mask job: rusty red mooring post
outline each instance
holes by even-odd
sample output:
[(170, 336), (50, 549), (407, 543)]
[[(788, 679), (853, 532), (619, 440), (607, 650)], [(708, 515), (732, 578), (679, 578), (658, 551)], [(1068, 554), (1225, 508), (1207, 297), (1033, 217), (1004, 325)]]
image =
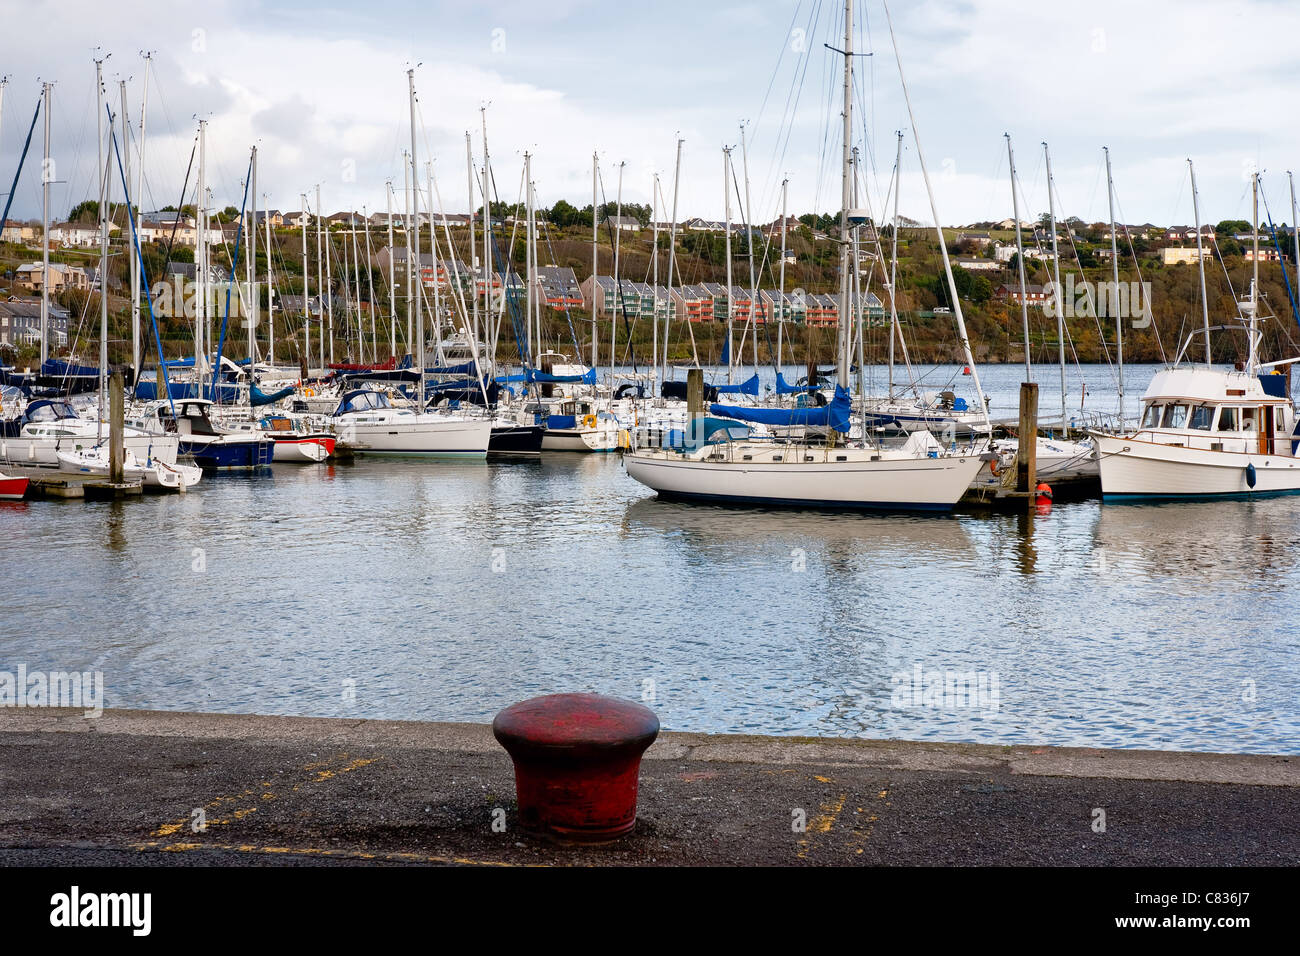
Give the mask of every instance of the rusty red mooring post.
[(638, 704), (597, 694), (550, 694), (503, 708), (493, 721), (493, 733), (514, 761), (520, 822), (525, 830), (560, 839), (581, 842), (609, 842), (629, 833), (635, 825), (638, 777), (641, 756), (657, 736), (660, 722), (652, 710)]

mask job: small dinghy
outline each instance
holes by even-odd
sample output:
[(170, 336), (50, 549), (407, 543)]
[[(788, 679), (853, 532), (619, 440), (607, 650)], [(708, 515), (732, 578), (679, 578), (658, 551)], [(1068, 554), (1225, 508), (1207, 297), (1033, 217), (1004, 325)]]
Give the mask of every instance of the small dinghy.
[[(179, 464), (171, 465), (157, 459), (148, 459), (142, 463), (130, 451), (124, 453), (123, 475), (128, 481), (140, 480), (145, 487), (162, 490), (185, 491), (198, 483), (202, 476), (202, 470), (195, 466)], [(109, 451), (106, 447), (99, 445), (88, 448), (81, 448), (71, 451), (61, 451), (57, 453), (61, 470), (77, 473), (107, 477), (110, 473)]]

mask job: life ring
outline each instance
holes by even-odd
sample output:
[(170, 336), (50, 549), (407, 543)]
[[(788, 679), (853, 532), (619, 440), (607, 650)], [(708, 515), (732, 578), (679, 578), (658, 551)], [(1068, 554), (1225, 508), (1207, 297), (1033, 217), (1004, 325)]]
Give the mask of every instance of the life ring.
[(596, 428), (597, 422), (596, 414), (589, 414), (583, 417), (583, 424), (585, 428), (590, 429)]
[(1000, 458), (994, 457), (989, 464), (991, 476), (998, 477), (1001, 469), (1000, 464)]
[(308, 388), (304, 389), (303, 393), (305, 397), (314, 397), (316, 393), (314, 389)]

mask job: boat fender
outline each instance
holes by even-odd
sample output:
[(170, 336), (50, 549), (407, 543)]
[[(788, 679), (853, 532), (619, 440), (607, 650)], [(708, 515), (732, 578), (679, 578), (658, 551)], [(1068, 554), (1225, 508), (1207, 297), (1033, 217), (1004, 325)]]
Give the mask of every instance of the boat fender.
[(1253, 489), (1256, 484), (1257, 476), (1255, 467), (1252, 463), (1247, 465), (1245, 473), (1246, 478), (1246, 482), (1249, 488)]
[(1043, 482), (1039, 482), (1036, 487), (1036, 495), (1038, 499), (1045, 499), (1049, 501), (1053, 499), (1053, 494), (1052, 490), (1048, 484)]

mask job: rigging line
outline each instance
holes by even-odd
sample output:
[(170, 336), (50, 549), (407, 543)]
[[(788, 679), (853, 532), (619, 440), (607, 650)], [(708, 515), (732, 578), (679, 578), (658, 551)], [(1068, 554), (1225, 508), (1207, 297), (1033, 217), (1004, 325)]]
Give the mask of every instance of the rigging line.
[[(1117, 191), (1114, 198), (1120, 214), (1121, 223), (1141, 289), (1146, 287), (1143, 281), (1142, 272), (1133, 241), (1127, 225), (1122, 221), (1127, 218), (1124, 215)], [(1154, 315), (1150, 313), (1149, 318), (1150, 326), (1155, 336), (1162, 363), (1167, 363), (1167, 359), (1160, 334), (1158, 325), (1155, 321)], [(1151, 313), (1150, 303), (1143, 295), (1143, 300), (1147, 312)], [(1118, 295), (1118, 290), (1116, 290), (1116, 298)]]
[[(1258, 187), (1260, 197), (1263, 203), (1269, 226), (1269, 232), (1279, 256), (1279, 263), (1283, 263), (1284, 259), (1280, 245), (1278, 241), (1275, 228), (1261, 182)], [(1296, 293), (1292, 288), (1287, 269), (1283, 267), (1281, 270), (1285, 283), (1290, 304), (1299, 323), (1300, 321), (1300, 308), (1297, 304)]]
[(781, 51), (779, 55), (760, 105), (755, 125), (761, 124), (762, 117), (785, 55), (787, 48), (791, 46), (790, 40), (794, 34), (794, 27), (804, 0), (799, 0), (786, 32), (786, 38), (781, 45)]
[[(806, 48), (799, 64), (796, 68), (782, 118), (782, 127), (785, 131), (783, 140), (778, 133), (774, 147), (774, 156), (776, 147), (780, 146), (780, 154), (772, 166), (772, 176), (776, 175), (775, 170), (784, 167), (799, 105), (806, 82), (807, 70), (812, 58)], [(815, 37), (821, 15), (821, 0), (816, 0), (811, 11), (806, 35)], [(770, 192), (771, 181), (766, 186)]]
[[(635, 352), (632, 347), (632, 336), (634, 329), (634, 324), (630, 323), (627, 315), (625, 297), (623, 293), (621, 276), (613, 275), (620, 313), (623, 319), (627, 338), (624, 353), (624, 360), (631, 358), (634, 373), (639, 373), (639, 367), (636, 361)], [(606, 209), (605, 222), (612, 252), (615, 240), (613, 230), (610, 225), (610, 219), (607, 208), (609, 204), (603, 182), (603, 175), (598, 166), (597, 173), (600, 195), (604, 201), (601, 208)], [(614, 370), (611, 366), (611, 383), (614, 376)], [(593, 279), (593, 309), (595, 283)]]

